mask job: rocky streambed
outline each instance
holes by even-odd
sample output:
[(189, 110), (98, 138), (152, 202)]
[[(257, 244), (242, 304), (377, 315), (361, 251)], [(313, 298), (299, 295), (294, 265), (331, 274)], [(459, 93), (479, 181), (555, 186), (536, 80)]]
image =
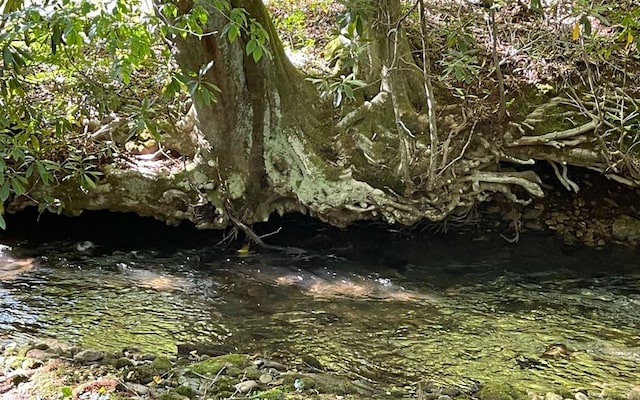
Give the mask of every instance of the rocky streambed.
[(132, 347), (114, 353), (91, 349), (84, 349), (56, 340), (31, 341), (20, 345), (16, 341), (2, 340), (0, 362), (0, 396), (7, 400), (30, 399), (89, 399), (93, 400), (138, 399), (174, 400), (251, 398), (256, 399), (358, 399), (381, 398), (411, 398), (431, 400), (471, 399), (488, 400), (566, 400), (617, 399), (640, 400), (640, 386), (632, 387), (624, 397), (607, 393), (606, 387), (598, 393), (583, 389), (567, 390), (561, 393), (526, 391), (517, 389), (506, 382), (500, 384), (476, 382), (462, 386), (442, 386), (426, 378), (412, 384), (391, 388), (381, 392), (364, 379), (353, 379), (328, 370), (312, 355), (302, 355), (296, 364), (287, 364), (257, 355), (233, 353), (221, 354), (230, 349), (223, 345), (180, 345), (176, 354), (170, 356), (144, 353)]

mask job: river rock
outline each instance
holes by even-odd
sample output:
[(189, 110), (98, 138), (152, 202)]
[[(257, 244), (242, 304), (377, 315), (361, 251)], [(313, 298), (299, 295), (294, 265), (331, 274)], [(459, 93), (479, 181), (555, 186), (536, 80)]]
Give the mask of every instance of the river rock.
[(237, 391), (241, 393), (248, 393), (252, 391), (257, 388), (259, 386), (257, 382), (253, 380), (249, 380), (247, 381), (241, 382), (235, 385), (234, 386)]
[(628, 400), (640, 400), (640, 386), (635, 386), (627, 393), (626, 398)]
[(612, 228), (612, 235), (614, 239), (621, 240), (629, 240), (631, 241), (640, 240), (640, 220), (634, 218), (628, 215), (620, 215), (614, 222)]
[(587, 395), (581, 392), (578, 392), (574, 394), (575, 400), (589, 400), (587, 396)]
[(99, 361), (104, 357), (104, 353), (101, 351), (91, 349), (87, 349), (79, 352), (75, 354), (73, 358), (76, 363), (83, 364)]
[(173, 365), (169, 359), (165, 356), (158, 356), (152, 361), (151, 366), (154, 370), (156, 370), (159, 375), (163, 374), (167, 372), (173, 368)]
[(121, 357), (117, 359), (116, 359), (113, 364), (115, 368), (121, 368), (130, 367), (134, 365), (133, 361), (132, 361), (126, 357)]
[(286, 366), (280, 363), (262, 358), (255, 361), (254, 360), (254, 365), (259, 369), (268, 369), (272, 368), (277, 370), (282, 371), (286, 370), (288, 368)]
[(259, 380), (261, 383), (266, 384), (267, 384), (273, 380), (273, 378), (271, 374), (266, 373), (261, 375), (260, 374)]
[(561, 400), (563, 399), (562, 396), (559, 395), (551, 392), (547, 392), (545, 396), (545, 400)]
[(26, 357), (42, 361), (46, 361), (50, 359), (54, 358), (58, 355), (44, 350), (36, 349), (32, 349), (28, 351), (27, 350)]
[(135, 393), (135, 394), (144, 396), (145, 395), (149, 392), (149, 388), (145, 385), (140, 384), (132, 382), (126, 382), (124, 385), (127, 390)]

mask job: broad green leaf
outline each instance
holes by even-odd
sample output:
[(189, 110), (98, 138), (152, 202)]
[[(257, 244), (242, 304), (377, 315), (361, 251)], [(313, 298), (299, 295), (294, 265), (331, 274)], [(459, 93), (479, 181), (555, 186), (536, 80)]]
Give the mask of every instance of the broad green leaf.
[(8, 198), (10, 194), (10, 185), (8, 181), (5, 181), (0, 188), (0, 203), (4, 203)]

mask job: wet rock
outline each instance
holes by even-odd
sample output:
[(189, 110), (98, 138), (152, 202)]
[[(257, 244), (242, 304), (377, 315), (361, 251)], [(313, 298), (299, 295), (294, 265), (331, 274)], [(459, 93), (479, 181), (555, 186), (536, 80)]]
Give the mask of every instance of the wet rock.
[(612, 235), (614, 239), (626, 241), (627, 240), (633, 241), (640, 240), (640, 220), (634, 218), (628, 215), (620, 215), (614, 222), (612, 226)]
[(104, 353), (101, 351), (90, 349), (89, 349), (78, 352), (73, 358), (75, 362), (81, 364), (85, 364), (99, 361), (104, 357)]
[(216, 344), (194, 343), (183, 343), (177, 345), (177, 352), (179, 357), (187, 357), (192, 354), (207, 355), (211, 357), (215, 357), (220, 356), (232, 353), (236, 350), (233, 346), (225, 344)]
[(253, 380), (249, 380), (247, 381), (241, 382), (235, 385), (234, 386), (237, 391), (241, 393), (248, 393), (258, 388), (259, 386), (257, 382)]

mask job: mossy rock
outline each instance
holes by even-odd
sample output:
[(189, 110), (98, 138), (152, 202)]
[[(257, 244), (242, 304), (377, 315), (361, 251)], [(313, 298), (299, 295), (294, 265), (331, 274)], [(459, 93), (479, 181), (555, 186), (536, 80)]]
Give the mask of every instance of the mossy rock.
[(476, 397), (482, 400), (527, 400), (528, 398), (526, 394), (516, 389), (512, 386), (508, 384), (502, 383), (486, 383), (482, 388), (476, 395)]
[(269, 390), (260, 392), (259, 392), (251, 397), (256, 399), (271, 400), (280, 400), (285, 398), (285, 394), (281, 388), (274, 388)]
[(128, 358), (126, 357), (120, 357), (115, 360), (113, 364), (114, 367), (119, 369), (133, 366), (133, 362)]
[(247, 379), (258, 380), (262, 374), (262, 372), (252, 365), (252, 366), (247, 367), (243, 370), (243, 374)]
[(135, 372), (134, 376), (134, 380), (138, 381), (142, 384), (146, 384), (152, 381), (154, 376), (157, 375), (157, 371), (153, 368), (147, 365), (141, 365), (134, 368), (133, 369)]
[(192, 388), (186, 385), (182, 385), (175, 388), (175, 392), (183, 396), (185, 396), (191, 399), (196, 398), (197, 394)]
[(166, 356), (158, 356), (152, 361), (151, 366), (156, 371), (158, 375), (161, 375), (169, 371), (173, 368), (173, 364), (172, 363)]
[(231, 354), (211, 358), (192, 365), (186, 369), (201, 375), (210, 376), (214, 376), (219, 373), (222, 368), (229, 368), (233, 367), (238, 368), (243, 368), (249, 365), (248, 357), (244, 355)]
[(171, 391), (164, 393), (157, 398), (159, 400), (189, 400), (189, 397), (183, 395), (171, 390)]

